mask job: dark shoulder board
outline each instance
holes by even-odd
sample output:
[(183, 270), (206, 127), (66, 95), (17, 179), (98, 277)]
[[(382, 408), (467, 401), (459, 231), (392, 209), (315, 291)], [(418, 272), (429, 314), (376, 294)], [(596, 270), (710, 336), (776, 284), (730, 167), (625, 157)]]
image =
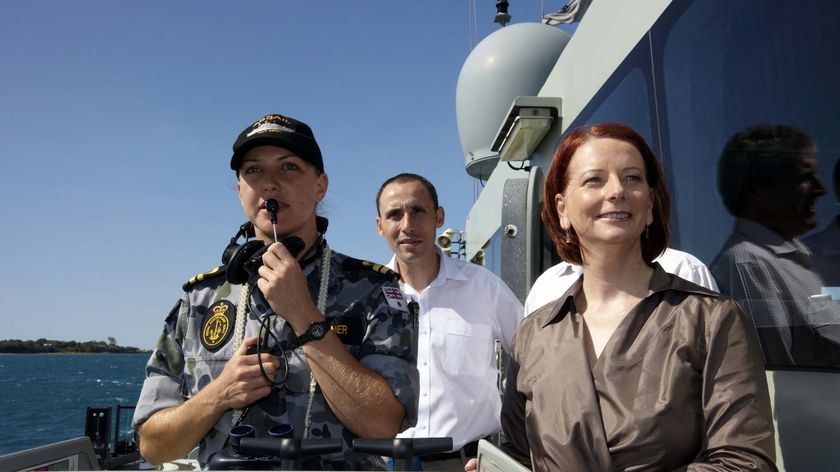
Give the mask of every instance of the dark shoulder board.
[(342, 264), (344, 269), (350, 271), (359, 271), (371, 274), (377, 274), (385, 278), (395, 280), (399, 280), (399, 274), (386, 266), (369, 261), (357, 259), (350, 257), (346, 257)]
[(195, 286), (204, 281), (214, 279), (219, 277), (224, 276), (225, 272), (224, 266), (218, 266), (210, 270), (196, 275), (189, 279), (181, 288), (186, 292), (191, 291)]

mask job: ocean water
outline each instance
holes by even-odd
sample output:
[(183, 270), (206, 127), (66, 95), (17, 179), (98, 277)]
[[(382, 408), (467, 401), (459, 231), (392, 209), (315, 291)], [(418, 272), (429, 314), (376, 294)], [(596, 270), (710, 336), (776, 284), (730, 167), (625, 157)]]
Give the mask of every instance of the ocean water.
[[(149, 358), (149, 354), (0, 354), (0, 455), (22, 450), (84, 435), (86, 410), (88, 406), (109, 406), (113, 408), (111, 438), (113, 443), (117, 404), (135, 404), (139, 396), (144, 376), (144, 366)], [(130, 430), (130, 413), (122, 419), (120, 429), (124, 431)]]

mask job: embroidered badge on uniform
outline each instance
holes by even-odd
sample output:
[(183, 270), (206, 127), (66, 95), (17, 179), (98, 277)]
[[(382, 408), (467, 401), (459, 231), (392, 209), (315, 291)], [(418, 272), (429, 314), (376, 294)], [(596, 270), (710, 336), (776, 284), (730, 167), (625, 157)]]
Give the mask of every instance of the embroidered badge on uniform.
[(386, 286), (382, 288), (385, 295), (388, 305), (392, 307), (401, 311), (407, 311), (407, 302), (402, 291), (396, 287), (390, 287)]
[(221, 348), (229, 339), (234, 330), (235, 319), (236, 315), (236, 307), (232, 302), (225, 300), (220, 300), (209, 307), (202, 323), (201, 330), (201, 342), (204, 348), (211, 352), (215, 352)]

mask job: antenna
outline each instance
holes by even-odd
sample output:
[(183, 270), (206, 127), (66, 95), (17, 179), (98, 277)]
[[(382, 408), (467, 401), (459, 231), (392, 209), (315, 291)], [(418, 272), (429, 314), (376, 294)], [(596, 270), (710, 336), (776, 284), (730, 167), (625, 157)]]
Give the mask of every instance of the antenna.
[(502, 28), (511, 20), (511, 16), (508, 12), (509, 1), (504, 0), (497, 0), (496, 5), (497, 10), (497, 14), (495, 15), (494, 22), (500, 24)]
[(274, 234), (274, 242), (277, 242), (277, 234), (276, 229), (277, 217), (277, 213), (279, 208), (279, 204), (277, 200), (272, 198), (265, 201), (265, 207), (267, 211), (268, 211)]

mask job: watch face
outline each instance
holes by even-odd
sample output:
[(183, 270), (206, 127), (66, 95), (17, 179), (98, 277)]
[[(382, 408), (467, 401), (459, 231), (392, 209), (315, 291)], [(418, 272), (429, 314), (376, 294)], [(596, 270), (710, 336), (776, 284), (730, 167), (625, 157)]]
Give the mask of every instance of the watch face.
[(315, 339), (321, 339), (325, 337), (327, 333), (328, 327), (321, 323), (313, 323), (309, 329), (311, 336)]

